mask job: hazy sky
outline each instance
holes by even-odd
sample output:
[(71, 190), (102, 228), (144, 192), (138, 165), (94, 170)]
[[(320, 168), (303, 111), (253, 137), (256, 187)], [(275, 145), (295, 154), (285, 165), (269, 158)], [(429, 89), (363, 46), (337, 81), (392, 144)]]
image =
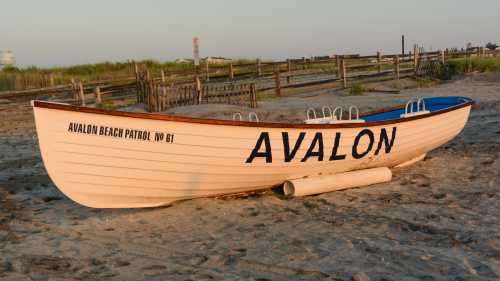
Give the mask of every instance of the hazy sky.
[(406, 34), (408, 46), (418, 42), (429, 48), (463, 47), (468, 42), (483, 44), (489, 41), (500, 43), (500, 0), (375, 0), (346, 0), (342, 1), (328, 0), (183, 0), (89, 0), (81, 1), (59, 0), (0, 0), (0, 50), (12, 50), (21, 66), (33, 65), (48, 66), (149, 58), (165, 60), (192, 56), (192, 36), (200, 37), (200, 52), (202, 56), (281, 58), (340, 53), (356, 53), (393, 52), (401, 50), (400, 36)]

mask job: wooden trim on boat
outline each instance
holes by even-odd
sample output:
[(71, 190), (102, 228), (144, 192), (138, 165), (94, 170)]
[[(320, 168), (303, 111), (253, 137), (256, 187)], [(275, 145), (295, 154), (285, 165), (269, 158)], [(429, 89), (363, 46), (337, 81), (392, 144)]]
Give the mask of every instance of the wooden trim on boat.
[[(124, 117), (157, 120), (191, 123), (216, 125), (248, 127), (271, 128), (285, 128), (308, 129), (323, 129), (346, 128), (369, 127), (394, 124), (407, 122), (442, 114), (465, 107), (474, 105), (474, 101), (469, 101), (459, 105), (426, 114), (400, 119), (381, 121), (359, 123), (329, 124), (293, 124), (283, 123), (261, 122), (234, 121), (230, 120), (208, 119), (180, 116), (135, 112), (115, 111), (95, 108), (75, 106), (57, 103), (38, 101), (36, 100), (32, 102), (34, 107), (86, 113)], [(360, 114), (360, 117), (387, 112), (400, 109), (405, 109), (405, 104), (392, 107)]]

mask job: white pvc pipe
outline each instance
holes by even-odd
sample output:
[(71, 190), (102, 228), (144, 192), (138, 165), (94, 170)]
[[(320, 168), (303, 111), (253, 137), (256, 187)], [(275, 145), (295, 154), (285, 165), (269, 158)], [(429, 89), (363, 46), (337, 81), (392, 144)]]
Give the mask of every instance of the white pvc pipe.
[(283, 194), (288, 197), (295, 196), (304, 196), (329, 192), (351, 188), (366, 186), (379, 183), (387, 182), (392, 179), (392, 173), (390, 169), (385, 167), (377, 168), (354, 171), (331, 175), (305, 178), (286, 181), (283, 186)]

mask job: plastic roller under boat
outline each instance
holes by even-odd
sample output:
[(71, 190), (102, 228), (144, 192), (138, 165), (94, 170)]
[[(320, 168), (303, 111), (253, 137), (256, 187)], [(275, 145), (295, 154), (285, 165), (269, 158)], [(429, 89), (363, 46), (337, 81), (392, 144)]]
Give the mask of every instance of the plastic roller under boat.
[(380, 168), (375, 168), (355, 171), (323, 176), (304, 178), (286, 181), (283, 186), (283, 193), (286, 197), (297, 196), (304, 196), (329, 192), (346, 189), (366, 186), (379, 183), (387, 182), (392, 179), (392, 173), (390, 169), (385, 167)]

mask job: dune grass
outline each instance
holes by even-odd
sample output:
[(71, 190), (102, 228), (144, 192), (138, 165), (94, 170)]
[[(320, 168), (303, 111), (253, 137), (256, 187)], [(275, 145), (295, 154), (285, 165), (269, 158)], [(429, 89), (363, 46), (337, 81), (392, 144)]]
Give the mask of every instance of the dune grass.
[[(132, 76), (134, 72), (134, 63), (141, 67), (146, 67), (150, 72), (158, 74), (161, 70), (168, 71), (187, 71), (195, 69), (192, 62), (176, 62), (170, 61), (162, 62), (154, 60), (144, 60), (140, 61), (110, 62), (109, 61), (95, 64), (83, 64), (65, 67), (58, 67), (44, 68), (33, 66), (24, 68), (10, 67), (6, 67), (0, 71), (0, 76), (5, 76), (14, 74), (28, 76), (53, 74), (56, 78), (58, 83), (59, 81), (69, 82), (73, 78), (77, 80), (88, 81), (107, 79), (113, 79), (119, 77)], [(240, 60), (233, 60), (233, 64), (245, 64), (252, 63), (256, 60), (238, 59)]]
[(473, 71), (483, 72), (500, 71), (500, 57), (487, 57), (483, 58), (477, 57), (472, 58), (467, 58), (453, 59), (448, 61), (447, 64), (453, 74), (460, 74)]
[[(84, 80), (94, 80), (99, 77), (104, 76), (121, 76), (133, 73), (134, 69), (134, 62), (130, 61), (125, 62), (105, 62), (93, 64), (84, 64), (65, 67), (39, 68), (41, 67), (32, 66), (24, 68), (10, 67), (4, 68), (0, 73), (7, 74), (14, 74), (37, 75), (49, 74), (51, 73), (59, 76), (76, 78)], [(158, 71), (162, 69), (171, 71), (186, 70), (194, 68), (191, 63), (160, 62), (153, 60), (144, 60), (136, 62), (139, 65), (144, 66), (153, 71)]]

